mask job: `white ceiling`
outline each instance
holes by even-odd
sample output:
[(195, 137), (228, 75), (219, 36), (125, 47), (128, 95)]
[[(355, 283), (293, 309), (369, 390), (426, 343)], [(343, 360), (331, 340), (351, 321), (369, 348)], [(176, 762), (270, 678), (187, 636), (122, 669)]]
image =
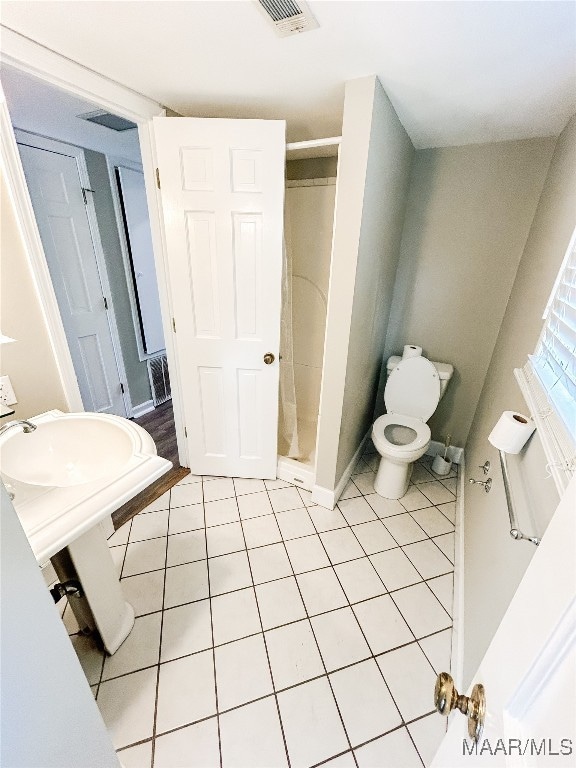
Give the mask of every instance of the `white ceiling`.
[(505, 1), (414, 2), (410, 1), (312, 0), (309, 4), (321, 28), (299, 35), (279, 39), (251, 0), (144, 0), (130, 2), (79, 0), (3, 0), (1, 23), (185, 115), (278, 118), (287, 118), (289, 141), (335, 135), (340, 132), (345, 80), (377, 73), (416, 148), (487, 142), (558, 134), (576, 109), (576, 3), (551, 0), (543, 2)]

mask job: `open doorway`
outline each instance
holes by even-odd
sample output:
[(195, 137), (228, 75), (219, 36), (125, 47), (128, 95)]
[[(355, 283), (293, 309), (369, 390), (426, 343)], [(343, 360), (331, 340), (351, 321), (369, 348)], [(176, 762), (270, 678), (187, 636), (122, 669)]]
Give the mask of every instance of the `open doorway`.
[(100, 109), (95, 105), (11, 67), (3, 67), (2, 82), (51, 279), (84, 409), (134, 419), (152, 434), (160, 455), (172, 461), (176, 471), (180, 470), (169, 380), (137, 125)]

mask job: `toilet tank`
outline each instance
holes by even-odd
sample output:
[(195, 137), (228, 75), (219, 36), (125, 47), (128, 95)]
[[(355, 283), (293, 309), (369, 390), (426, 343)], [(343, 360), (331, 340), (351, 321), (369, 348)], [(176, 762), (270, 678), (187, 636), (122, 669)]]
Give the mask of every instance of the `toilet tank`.
[[(453, 366), (450, 364), (433, 361), (432, 362), (438, 371), (440, 383), (440, 399), (443, 397), (449, 382), (453, 374)], [(387, 359), (387, 373), (389, 376), (394, 367), (403, 359), (398, 354)]]

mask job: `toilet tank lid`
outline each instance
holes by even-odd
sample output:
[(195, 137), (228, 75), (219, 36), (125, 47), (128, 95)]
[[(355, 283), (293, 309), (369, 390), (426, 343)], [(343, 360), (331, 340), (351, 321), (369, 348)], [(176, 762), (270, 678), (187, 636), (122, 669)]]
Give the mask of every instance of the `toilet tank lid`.
[[(449, 380), (453, 374), (453, 366), (450, 364), (432, 361), (438, 372), (440, 380)], [(387, 370), (389, 374), (403, 357), (396, 355), (387, 359)]]

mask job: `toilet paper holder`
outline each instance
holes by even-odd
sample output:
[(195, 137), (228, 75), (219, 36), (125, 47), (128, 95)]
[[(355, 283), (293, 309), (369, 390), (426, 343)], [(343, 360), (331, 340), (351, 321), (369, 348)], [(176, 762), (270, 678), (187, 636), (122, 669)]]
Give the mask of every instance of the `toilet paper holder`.
[(530, 542), (536, 546), (540, 544), (541, 538), (528, 536), (519, 529), (516, 517), (512, 499), (506, 455), (504, 451), (500, 450), (499, 452), (505, 492), (508, 509), (510, 525), (510, 536), (516, 540), (525, 540)]

